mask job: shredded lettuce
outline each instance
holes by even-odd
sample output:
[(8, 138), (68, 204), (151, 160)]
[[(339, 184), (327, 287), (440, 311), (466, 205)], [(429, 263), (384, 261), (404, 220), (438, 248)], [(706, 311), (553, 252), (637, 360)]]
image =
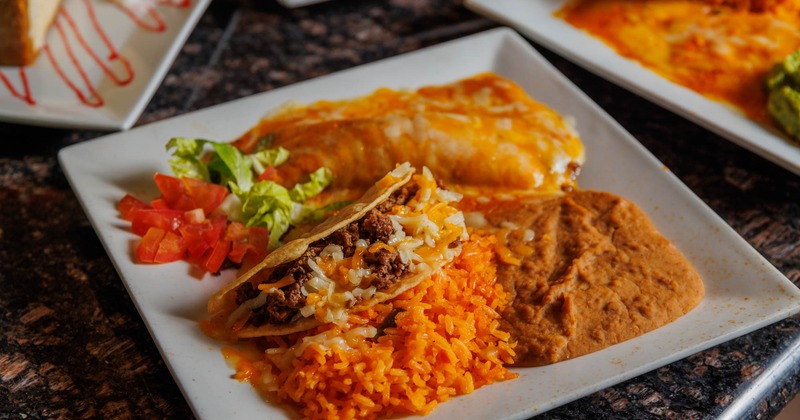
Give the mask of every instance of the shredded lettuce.
[(299, 183), (295, 185), (289, 193), (292, 200), (296, 202), (303, 202), (310, 198), (315, 196), (322, 192), (333, 180), (333, 175), (329, 168), (322, 167), (310, 174), (310, 181), (301, 184)]
[[(174, 149), (169, 163), (175, 175), (181, 177), (192, 177), (226, 186), (238, 199), (241, 204), (241, 209), (231, 208), (232, 199), (224, 211), (236, 220), (242, 220), (249, 226), (266, 226), (270, 231), (269, 248), (273, 249), (280, 245), (280, 239), (290, 228), (306, 221), (320, 219), (327, 211), (328, 206), (318, 209), (311, 208), (304, 204), (307, 200), (321, 193), (333, 180), (333, 174), (328, 168), (322, 167), (309, 175), (310, 181), (303, 183), (299, 183), (288, 189), (272, 181), (255, 181), (256, 176), (264, 172), (267, 166), (279, 166), (288, 160), (290, 152), (280, 147), (270, 149), (261, 147), (253, 153), (246, 155), (230, 144), (201, 139), (175, 137), (166, 144), (167, 151)], [(206, 155), (207, 146), (211, 147)]]
[(210, 177), (207, 166), (201, 162), (199, 158), (202, 155), (205, 144), (210, 142), (206, 140), (176, 137), (169, 140), (166, 146), (167, 151), (174, 148), (173, 157), (169, 159), (169, 163), (174, 174), (179, 177), (186, 177), (200, 179), (208, 182)]
[(217, 173), (220, 179), (214, 180), (221, 185), (226, 185), (235, 194), (241, 197), (242, 194), (246, 194), (253, 186), (253, 173), (251, 167), (251, 160), (246, 158), (240, 151), (230, 144), (213, 142), (212, 145), (215, 153), (208, 165), (209, 170), (212, 174)]
[(242, 201), (242, 213), (248, 226), (266, 226), (270, 231), (269, 248), (274, 249), (280, 244), (279, 240), (288, 230), (292, 224), (292, 215), (294, 204), (287, 189), (272, 181), (262, 181), (255, 184)]
[(275, 167), (282, 165), (289, 158), (290, 152), (282, 147), (278, 147), (278, 148), (259, 151), (249, 155), (254, 169), (256, 173), (263, 173), (268, 165)]

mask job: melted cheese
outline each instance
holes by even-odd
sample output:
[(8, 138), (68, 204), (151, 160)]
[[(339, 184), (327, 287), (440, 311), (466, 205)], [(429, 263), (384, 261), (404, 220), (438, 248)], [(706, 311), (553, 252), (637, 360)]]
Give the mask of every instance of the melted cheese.
[(578, 0), (557, 13), (570, 23), (602, 39), (623, 56), (636, 60), (670, 80), (687, 87), (709, 98), (734, 105), (752, 119), (762, 123), (769, 123), (770, 119), (765, 108), (766, 98), (763, 86), (764, 77), (772, 66), (800, 47), (800, 5), (792, 1), (775, 1), (762, 14), (725, 6), (710, 6), (703, 2), (688, 0), (629, 1), (625, 0)]
[(449, 188), (460, 190), (470, 187), (489, 189), (557, 191), (574, 187), (578, 170), (584, 159), (583, 147), (574, 128), (553, 110), (531, 99), (519, 86), (494, 74), (486, 73), (446, 85), (425, 87), (415, 91), (400, 91), (383, 88), (363, 97), (340, 101), (321, 101), (308, 105), (289, 104), (269, 115), (235, 143), (244, 150), (249, 150), (264, 136), (273, 136), (273, 145), (289, 149), (292, 154), (288, 162), (279, 168), (281, 179), (288, 184), (297, 181), (296, 177), (322, 166), (330, 167), (336, 177), (332, 189), (366, 188), (398, 162), (410, 161), (413, 166), (428, 166)]

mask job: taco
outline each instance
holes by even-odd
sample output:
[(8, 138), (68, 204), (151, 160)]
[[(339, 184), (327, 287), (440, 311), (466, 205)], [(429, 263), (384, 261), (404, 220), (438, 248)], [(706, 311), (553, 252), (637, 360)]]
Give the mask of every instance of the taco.
[(325, 323), (346, 324), (351, 312), (361, 311), (392, 298), (415, 286), (461, 253), (461, 242), (468, 239), (463, 214), (449, 204), (461, 199), (461, 195), (439, 188), (428, 168), (415, 175), (415, 169), (408, 163), (399, 166), (380, 180), (359, 199), (304, 235), (287, 243), (270, 254), (260, 263), (214, 295), (208, 305), (211, 322), (228, 338), (283, 335), (306, 330)]

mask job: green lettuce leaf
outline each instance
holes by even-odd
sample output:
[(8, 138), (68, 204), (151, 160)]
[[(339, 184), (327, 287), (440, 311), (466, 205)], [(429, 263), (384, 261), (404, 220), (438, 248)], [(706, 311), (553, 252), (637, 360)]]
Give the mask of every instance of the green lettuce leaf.
[(268, 228), (270, 233), (269, 248), (274, 250), (280, 243), (280, 239), (288, 230), (292, 223), (292, 213), (294, 205), (287, 189), (272, 181), (262, 181), (255, 184), (242, 198), (242, 213), (247, 226), (263, 226)]
[(211, 172), (217, 174), (219, 178), (215, 180), (221, 185), (225, 185), (235, 194), (240, 196), (248, 192), (253, 187), (253, 173), (251, 167), (251, 160), (246, 158), (239, 150), (230, 144), (213, 142), (212, 144), (215, 154), (208, 166)]
[[(334, 208), (330, 206), (318, 209), (306, 206), (304, 202), (322, 192), (333, 180), (333, 173), (327, 168), (320, 168), (309, 175), (310, 181), (297, 184), (290, 190), (272, 181), (255, 182), (255, 177), (264, 171), (266, 166), (279, 166), (289, 158), (290, 152), (282, 147), (271, 149), (262, 148), (251, 154), (245, 155), (232, 145), (209, 140), (177, 137), (170, 139), (166, 147), (168, 151), (174, 149), (169, 162), (175, 175), (181, 177), (190, 177), (226, 186), (241, 203), (241, 210), (228, 208), (221, 210), (231, 217), (244, 220), (247, 226), (259, 226), (268, 227), (270, 234), (269, 247), (274, 250), (280, 243), (280, 239), (291, 227), (310, 220), (319, 220)], [(211, 156), (203, 156), (208, 148)], [(233, 201), (229, 200), (228, 207)]]
[(211, 178), (206, 164), (200, 161), (200, 157), (203, 152), (205, 145), (212, 141), (200, 139), (175, 137), (169, 140), (166, 146), (167, 151), (174, 148), (173, 157), (168, 161), (175, 176), (180, 177), (187, 177), (199, 179), (208, 182)]
[(253, 168), (257, 174), (263, 173), (268, 166), (278, 167), (288, 160), (290, 153), (287, 149), (280, 147), (273, 149), (267, 149), (248, 155), (250, 157)]
[(333, 180), (333, 173), (326, 167), (322, 167), (310, 174), (310, 181), (300, 184), (296, 184), (289, 193), (292, 200), (296, 202), (303, 202), (310, 198), (315, 196), (322, 192)]

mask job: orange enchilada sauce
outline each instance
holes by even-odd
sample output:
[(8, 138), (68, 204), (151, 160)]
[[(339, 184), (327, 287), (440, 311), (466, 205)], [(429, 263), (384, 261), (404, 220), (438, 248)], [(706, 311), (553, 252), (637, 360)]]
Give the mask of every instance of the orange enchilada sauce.
[(764, 78), (771, 67), (800, 47), (800, 6), (791, 1), (782, 2), (761, 13), (738, 11), (726, 6), (711, 6), (702, 1), (680, 0), (577, 0), (558, 11), (557, 15), (576, 27), (586, 31), (602, 40), (623, 56), (635, 60), (669, 80), (691, 89), (710, 99), (730, 104), (741, 110), (746, 116), (762, 124), (771, 124), (765, 105)]

